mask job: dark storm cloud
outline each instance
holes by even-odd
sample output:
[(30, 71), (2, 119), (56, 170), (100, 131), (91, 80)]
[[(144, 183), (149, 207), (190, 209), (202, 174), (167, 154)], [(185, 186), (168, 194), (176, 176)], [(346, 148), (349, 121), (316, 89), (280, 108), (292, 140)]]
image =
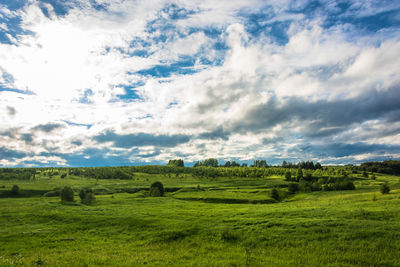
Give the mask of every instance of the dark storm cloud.
[(347, 129), (347, 127), (354, 123), (361, 123), (368, 120), (375, 119), (384, 119), (385, 115), (397, 114), (400, 110), (400, 85), (384, 91), (372, 91), (354, 99), (332, 101), (322, 100), (315, 102), (310, 102), (302, 98), (292, 97), (282, 104), (277, 101), (276, 98), (272, 98), (268, 103), (257, 106), (245, 114), (244, 118), (236, 122), (232, 130), (236, 132), (260, 132), (280, 124), (285, 123), (303, 124), (308, 127), (303, 134), (310, 137), (322, 137), (337, 134)]
[(93, 139), (99, 143), (111, 142), (117, 147), (123, 148), (127, 148), (143, 146), (173, 147), (186, 142), (190, 141), (191, 136), (187, 135), (154, 135), (145, 133), (129, 134), (117, 134), (114, 132), (109, 130), (105, 132), (93, 137)]
[(24, 152), (15, 150), (8, 149), (4, 147), (0, 147), (0, 160), (4, 159), (8, 160), (15, 159), (20, 159), (25, 157), (28, 155)]
[(65, 127), (65, 125), (58, 123), (47, 123), (49, 124), (44, 124), (38, 125), (32, 128), (35, 131), (40, 131), (48, 133), (51, 132), (56, 129), (63, 128)]

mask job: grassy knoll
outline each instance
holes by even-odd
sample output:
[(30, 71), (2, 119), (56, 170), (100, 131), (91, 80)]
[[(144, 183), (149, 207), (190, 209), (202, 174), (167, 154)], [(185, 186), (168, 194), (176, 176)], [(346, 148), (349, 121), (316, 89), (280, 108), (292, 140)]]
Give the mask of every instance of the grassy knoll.
[[(35, 181), (0, 181), (0, 206), (0, 266), (99, 266), (132, 266), (137, 265), (160, 266), (366, 266), (400, 266), (400, 186), (399, 177), (393, 176), (377, 175), (375, 180), (360, 178), (354, 182), (358, 190), (302, 193), (287, 196), (282, 202), (273, 201), (269, 195), (271, 188), (279, 186), (281, 193), (285, 193), (287, 183), (281, 177), (255, 178), (196, 178), (189, 175), (175, 176), (136, 174), (132, 180), (100, 180), (69, 176), (63, 179), (59, 177), (48, 178), (37, 175)], [(91, 205), (82, 205), (75, 195), (75, 203), (61, 204), (59, 197), (42, 197), (43, 193), (69, 184), (77, 193), (80, 188), (90, 186), (97, 192), (95, 204)], [(167, 190), (167, 196), (158, 198), (147, 197), (144, 189), (157, 180), (162, 181)], [(379, 185), (387, 180), (391, 188), (390, 194), (382, 195), (379, 191)], [(18, 184), (21, 190), (20, 196), (13, 197), (7, 195), (13, 184)]]

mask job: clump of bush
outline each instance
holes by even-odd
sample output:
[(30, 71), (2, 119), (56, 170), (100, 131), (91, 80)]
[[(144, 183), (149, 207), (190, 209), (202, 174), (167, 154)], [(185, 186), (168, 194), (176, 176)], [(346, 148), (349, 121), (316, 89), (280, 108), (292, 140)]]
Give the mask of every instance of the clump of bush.
[(82, 203), (87, 204), (92, 204), (94, 202), (95, 198), (95, 196), (92, 189), (90, 188), (84, 188), (80, 190), (79, 195), (80, 198)]
[(295, 194), (298, 190), (299, 192), (299, 184), (297, 183), (291, 182), (293, 183), (289, 183), (288, 186), (288, 192), (291, 194)]
[(152, 184), (150, 188), (149, 195), (153, 197), (160, 197), (164, 196), (164, 188), (162, 183), (158, 181)]
[(11, 194), (15, 196), (20, 194), (20, 189), (18, 185), (13, 185), (11, 189)]
[(390, 188), (387, 182), (386, 181), (383, 185), (382, 183), (380, 190), (382, 194), (389, 194), (390, 190)]
[(74, 193), (71, 187), (67, 186), (65, 186), (61, 191), (60, 197), (61, 195), (61, 201), (64, 202), (73, 202), (74, 200)]
[(280, 201), (280, 197), (279, 192), (276, 188), (273, 188), (270, 195), (271, 198), (277, 201)]

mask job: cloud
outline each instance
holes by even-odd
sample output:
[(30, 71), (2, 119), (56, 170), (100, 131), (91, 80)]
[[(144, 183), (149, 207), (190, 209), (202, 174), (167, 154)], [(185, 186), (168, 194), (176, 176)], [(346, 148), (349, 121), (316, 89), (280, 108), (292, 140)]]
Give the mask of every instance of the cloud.
[(0, 147), (0, 160), (6, 159), (7, 160), (20, 159), (26, 157), (28, 154), (22, 151), (14, 150), (9, 149), (4, 147)]
[(10, 117), (14, 116), (16, 113), (16, 109), (12, 107), (8, 106), (5, 108), (7, 108), (7, 112)]
[[(9, 1), (0, 5), (0, 108), (0, 146), (9, 151), (29, 151), (33, 153), (12, 162), (3, 159), (0, 164), (16, 166), (44, 164), (100, 166), (102, 161), (114, 165), (159, 162), (181, 155), (191, 162), (208, 157), (224, 159), (251, 160), (257, 158), (274, 159), (310, 159), (334, 162), (357, 162), (361, 159), (393, 157), (397, 153), (390, 145), (399, 145), (400, 126), (399, 115), (400, 70), (399, 5), (396, 1), (319, 1), (224, 1), (87, 1)], [(329, 144), (344, 151), (335, 151)]]
[(44, 124), (38, 125), (32, 128), (33, 131), (40, 131), (48, 133), (52, 132), (57, 129), (64, 128), (65, 126), (65, 125), (58, 123), (46, 123), (48, 124)]
[(114, 132), (109, 130), (93, 137), (93, 139), (99, 143), (112, 142), (116, 147), (125, 148), (137, 147), (146, 146), (169, 147), (173, 147), (183, 143), (186, 143), (190, 141), (190, 136), (186, 135), (156, 135), (144, 133), (130, 134), (117, 134)]

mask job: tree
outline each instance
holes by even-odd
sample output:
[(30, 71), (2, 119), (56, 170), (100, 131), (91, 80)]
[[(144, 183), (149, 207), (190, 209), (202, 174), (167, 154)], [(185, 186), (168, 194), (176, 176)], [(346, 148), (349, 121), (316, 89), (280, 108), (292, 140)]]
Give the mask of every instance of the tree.
[(277, 189), (275, 188), (273, 188), (271, 192), (271, 198), (277, 201), (281, 200), (280, 199), (279, 193)]
[(291, 177), (291, 172), (290, 171), (286, 171), (285, 174), (285, 180), (287, 181), (291, 181), (292, 180)]
[(67, 186), (65, 186), (62, 190), (60, 196), (61, 196), (61, 200), (64, 202), (73, 202), (74, 200), (74, 193), (71, 187)]
[(95, 196), (92, 189), (90, 188), (84, 188), (80, 190), (79, 195), (80, 198), (82, 203), (86, 204), (90, 204), (95, 200)]
[(282, 167), (285, 168), (286, 168), (288, 164), (287, 163), (285, 160), (282, 162)]
[(390, 188), (387, 182), (386, 181), (383, 185), (382, 183), (380, 190), (382, 194), (389, 194), (390, 190)]
[(224, 167), (231, 167), (231, 163), (232, 162), (228, 161), (224, 164)]
[(184, 167), (184, 161), (181, 159), (172, 159), (174, 160), (169, 160), (168, 164), (166, 165), (168, 166), (183, 167)]
[(11, 194), (17, 196), (15, 195), (19, 195), (20, 191), (20, 189), (18, 185), (13, 185), (11, 189)]
[(301, 181), (299, 180), (303, 178), (303, 172), (301, 168), (298, 168), (296, 177), (298, 182), (299, 181)]
[(299, 192), (299, 184), (297, 183), (289, 183), (288, 188), (288, 190), (290, 194), (295, 194), (298, 190)]
[(232, 167), (240, 167), (240, 164), (235, 162), (236, 161), (232, 161), (231, 166)]
[(253, 166), (256, 167), (264, 168), (268, 167), (268, 165), (266, 161), (267, 160), (256, 160), (253, 162)]
[(149, 195), (153, 197), (160, 197), (164, 196), (164, 188), (162, 183), (158, 181), (156, 181), (151, 185)]

